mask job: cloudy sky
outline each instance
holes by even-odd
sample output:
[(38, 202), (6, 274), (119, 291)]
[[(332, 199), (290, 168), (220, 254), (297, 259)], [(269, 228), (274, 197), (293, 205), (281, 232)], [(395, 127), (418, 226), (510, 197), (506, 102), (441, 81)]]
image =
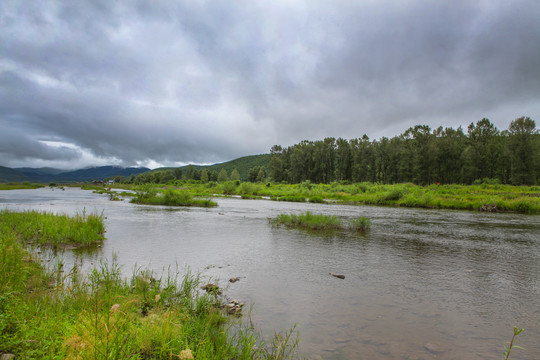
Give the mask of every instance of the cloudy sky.
[(371, 139), (394, 136), (417, 124), (455, 127), (488, 118), (500, 129), (506, 129), (510, 121), (525, 114), (540, 123), (540, 2), (536, 0), (474, 0), (343, 1), (337, 0), (208, 1), (0, 0), (0, 165), (12, 167), (20, 166), (74, 168), (92, 165), (154, 166), (225, 162), (244, 155), (267, 153), (273, 144), (291, 145), (302, 140), (316, 140), (331, 136), (349, 139), (367, 134)]

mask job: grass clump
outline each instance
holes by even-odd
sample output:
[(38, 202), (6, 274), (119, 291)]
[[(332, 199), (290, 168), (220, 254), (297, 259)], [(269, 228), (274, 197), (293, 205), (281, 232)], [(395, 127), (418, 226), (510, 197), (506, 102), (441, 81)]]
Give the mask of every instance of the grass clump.
[(54, 246), (71, 244), (88, 246), (100, 242), (104, 239), (105, 226), (104, 225), (104, 216), (96, 212), (88, 213), (84, 210), (78, 213), (74, 216), (70, 216), (63, 214), (55, 214), (48, 212), (29, 211), (21, 212), (14, 212), (7, 210), (2, 210), (0, 213), (0, 228), (2, 232), (12, 230), (17, 234), (17, 238), (25, 242)]
[(285, 225), (289, 227), (301, 228), (313, 230), (324, 230), (339, 229), (342, 227), (341, 220), (337, 216), (333, 216), (321, 214), (314, 214), (309, 211), (305, 211), (307, 212), (298, 215), (294, 214), (281, 214), (272, 221), (277, 224), (281, 224)]
[(289, 195), (285, 196), (282, 196), (274, 198), (272, 199), (277, 201), (294, 202), (304, 202), (306, 201), (306, 197), (305, 196), (297, 195)]
[(252, 328), (244, 328), (236, 317), (230, 318), (220, 308), (220, 299), (215, 295), (204, 292), (201, 288), (201, 279), (188, 271), (182, 278), (178, 272), (171, 271), (160, 277), (147, 270), (135, 269), (130, 279), (122, 279), (120, 268), (115, 259), (110, 263), (103, 261), (86, 276), (81, 275), (76, 265), (69, 273), (62, 272), (60, 266), (51, 270), (42, 267), (21, 243), (23, 234), (19, 231), (18, 222), (11, 217), (2, 218), (0, 237), (0, 353), (14, 354), (16, 359), (169, 359), (173, 358), (218, 359), (283, 359), (292, 358), (296, 344), (289, 334), (278, 336), (270, 343), (266, 344)]
[(345, 224), (343, 220), (336, 216), (320, 214), (314, 214), (307, 210), (305, 213), (299, 214), (281, 214), (275, 218), (269, 220), (276, 225), (284, 225), (288, 227), (312, 230), (348, 230), (364, 232), (370, 229), (371, 225), (371, 221), (365, 217), (351, 219)]
[(315, 195), (317, 196), (313, 196), (309, 198), (309, 202), (312, 203), (326, 203), (326, 202), (321, 196)]
[(368, 231), (371, 227), (371, 220), (363, 216), (362, 217), (356, 218), (349, 220), (349, 227), (350, 229), (355, 231), (362, 232)]
[(214, 207), (218, 204), (208, 199), (195, 198), (189, 191), (172, 189), (158, 190), (154, 188), (150, 188), (142, 191), (138, 191), (135, 197), (132, 198), (131, 202), (137, 204), (154, 205), (177, 206), (187, 206), (210, 207)]

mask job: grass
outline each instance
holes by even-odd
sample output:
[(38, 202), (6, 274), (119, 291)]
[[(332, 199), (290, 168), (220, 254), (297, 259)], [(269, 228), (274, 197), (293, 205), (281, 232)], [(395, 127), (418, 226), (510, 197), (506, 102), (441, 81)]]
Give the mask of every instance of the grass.
[(342, 184), (338, 183), (324, 184), (271, 184), (264, 186), (258, 184), (246, 185), (242, 184), (235, 188), (231, 186), (224, 191), (220, 184), (210, 184), (187, 183), (181, 185), (197, 195), (206, 196), (213, 194), (236, 195), (245, 195), (252, 186), (256, 188), (256, 195), (260, 197), (265, 196), (274, 200), (283, 201), (303, 202), (308, 201), (314, 202), (327, 201), (340, 204), (390, 206), (441, 209), (451, 209), (473, 211), (479, 211), (486, 205), (495, 205), (496, 210), (500, 212), (513, 212), (529, 214), (540, 214), (540, 186), (518, 186), (491, 184), (469, 185), (440, 185), (420, 186), (412, 184), (402, 184), (384, 185), (364, 182), (355, 184)]
[(355, 231), (364, 232), (370, 229), (371, 225), (371, 221), (364, 217), (351, 219), (348, 223), (344, 223), (341, 219), (335, 216), (320, 214), (314, 214), (307, 210), (305, 213), (299, 214), (281, 214), (271, 220), (272, 223), (280, 225), (284, 225), (288, 227), (319, 231), (330, 230), (345, 230), (347, 229)]
[(154, 188), (146, 188), (142, 191), (138, 191), (136, 196), (130, 202), (138, 204), (154, 205), (181, 206), (216, 207), (217, 203), (207, 199), (194, 198), (190, 191), (182, 190), (168, 189), (162, 190), (158, 190)]
[[(540, 214), (540, 186), (520, 186), (504, 185), (488, 182), (472, 185), (456, 185), (458, 184), (420, 186), (409, 183), (384, 185), (366, 182), (349, 184), (336, 182), (329, 184), (317, 184), (306, 182), (299, 184), (266, 184), (228, 181), (224, 183), (188, 181), (176, 181), (160, 185), (153, 184), (141, 186), (126, 184), (114, 184), (115, 187), (138, 191), (137, 200), (132, 202), (162, 205), (167, 205), (162, 202), (170, 202), (172, 206), (217, 206), (209, 200), (194, 198), (201, 197), (210, 197), (219, 194), (226, 196), (239, 195), (245, 198), (254, 198), (269, 197), (274, 200), (298, 202), (327, 202), (354, 205), (370, 205), (477, 211), (487, 207), (502, 212), (514, 212), (528, 214)], [(36, 184), (11, 184), (0, 185), (0, 189), (12, 189), (33, 188)], [(157, 194), (167, 189), (184, 191), (190, 195), (183, 194), (178, 196)], [(102, 191), (107, 194), (109, 190), (104, 190), (104, 185), (82, 185), (83, 189)], [(151, 192), (155, 198), (143, 194), (151, 187), (155, 189)], [(177, 197), (177, 201), (171, 200)]]
[(45, 185), (43, 184), (25, 182), (23, 183), (6, 183), (0, 184), (0, 190), (7, 190), (26, 189), (35, 189), (45, 187)]
[(364, 232), (370, 229), (371, 227), (371, 220), (363, 216), (358, 218), (354, 218), (349, 221), (349, 228), (352, 230), (360, 232)]
[(34, 243), (44, 245), (56, 246), (68, 244), (83, 246), (88, 246), (103, 241), (105, 229), (103, 220), (104, 216), (95, 212), (91, 213), (87, 213), (83, 210), (72, 217), (64, 214), (56, 214), (49, 212), (28, 211), (22, 212), (14, 212), (7, 210), (2, 210), (0, 213), (0, 230), (3, 232), (15, 231), (19, 240), (28, 243)]
[[(512, 212), (528, 214), (540, 214), (540, 186), (517, 186), (485, 183), (474, 185), (438, 185), (420, 186), (409, 183), (386, 185), (366, 182), (349, 184), (335, 182), (330, 184), (316, 184), (312, 183), (292, 184), (262, 184), (245, 182), (238, 185), (234, 182), (228, 182), (220, 184), (214, 182), (204, 183), (193, 181), (186, 182), (175, 181), (168, 185), (187, 190), (195, 196), (210, 197), (218, 193), (226, 196), (239, 195), (245, 198), (255, 198), (268, 197), (274, 200), (300, 202), (326, 202), (351, 205), (367, 205), (388, 206), (475, 211), (480, 211), (486, 204), (500, 212)], [(137, 189), (137, 186), (123, 184), (124, 188)], [(167, 185), (158, 185), (163, 188)]]
[(120, 267), (114, 259), (109, 263), (103, 261), (85, 277), (76, 266), (67, 273), (61, 271), (61, 262), (54, 269), (47, 269), (41, 266), (33, 253), (27, 251), (22, 244), (26, 235), (18, 228), (19, 221), (12, 216), (2, 219), (0, 237), (0, 353), (14, 354), (18, 359), (190, 359), (189, 355), (196, 359), (287, 359), (295, 356), (297, 342), (291, 336), (291, 332), (281, 333), (266, 343), (252, 327), (243, 327), (237, 317), (230, 318), (222, 311), (219, 297), (201, 290), (201, 279), (187, 271), (183, 277), (173, 270), (159, 277), (147, 270), (135, 269), (130, 279), (121, 278)]

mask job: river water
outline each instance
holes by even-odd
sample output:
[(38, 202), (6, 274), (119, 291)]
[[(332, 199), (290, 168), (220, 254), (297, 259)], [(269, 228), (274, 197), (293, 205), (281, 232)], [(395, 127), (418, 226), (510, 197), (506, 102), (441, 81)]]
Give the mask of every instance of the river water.
[[(127, 277), (135, 267), (152, 268), (159, 274), (170, 267), (183, 269), (187, 267), (225, 288), (225, 294), (253, 306), (251, 316), (252, 322), (268, 336), (296, 325), (300, 335), (300, 352), (304, 357), (322, 359), (500, 359), (515, 325), (526, 329), (517, 339), (526, 350), (513, 349), (511, 359), (540, 359), (540, 216), (398, 208), (289, 203), (264, 200), (217, 199), (219, 206), (213, 209), (160, 207), (135, 205), (125, 201), (109, 201), (108, 196), (71, 188), (64, 191), (47, 189), (0, 191), (0, 209), (36, 209), (73, 214), (81, 210), (103, 212), (106, 217), (106, 240), (102, 247), (92, 252), (65, 251), (65, 261), (83, 257), (83, 267), (90, 267), (102, 258), (111, 258), (115, 253)], [(345, 232), (322, 235), (271, 225), (267, 219), (282, 213), (300, 213), (307, 210), (348, 218), (366, 216), (372, 220), (372, 229), (364, 235)], [(346, 275), (344, 280), (330, 276), (330, 272)], [(227, 282), (231, 277), (242, 277), (236, 284)]]

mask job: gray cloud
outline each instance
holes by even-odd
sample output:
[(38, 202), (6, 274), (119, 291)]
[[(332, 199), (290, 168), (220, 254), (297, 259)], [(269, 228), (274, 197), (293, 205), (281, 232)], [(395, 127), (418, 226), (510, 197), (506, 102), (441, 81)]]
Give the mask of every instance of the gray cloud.
[[(399, 3), (388, 1), (211, 2), (141, 1), (48, 1), (0, 1), (0, 164), (7, 166), (59, 163), (69, 167), (111, 162), (129, 165), (151, 161), (163, 164), (224, 161), (244, 155), (267, 152), (273, 144), (289, 145), (304, 139), (319, 139), (329, 136), (352, 138), (367, 133), (370, 137), (393, 136), (416, 124), (459, 126), (487, 117), (503, 129), (515, 118), (524, 114), (539, 121), (540, 66), (540, 6), (534, 1), (493, 2), (447, 1), (411, 1)], [(69, 145), (52, 147), (50, 141)]]

